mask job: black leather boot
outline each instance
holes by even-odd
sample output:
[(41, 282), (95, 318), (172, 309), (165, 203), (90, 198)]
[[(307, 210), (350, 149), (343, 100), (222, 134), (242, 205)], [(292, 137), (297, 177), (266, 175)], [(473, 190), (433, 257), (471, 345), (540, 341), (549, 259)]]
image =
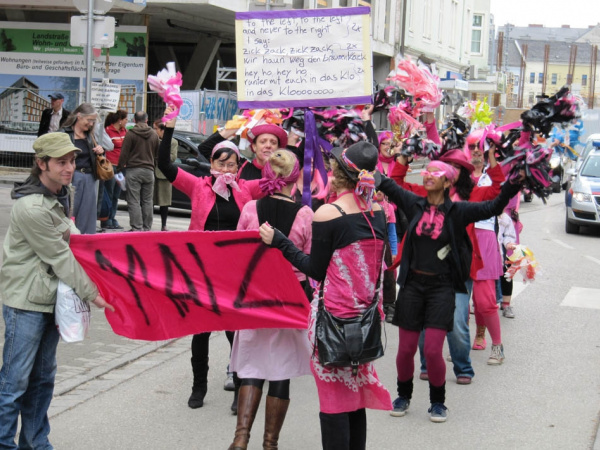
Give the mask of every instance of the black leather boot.
[(204, 399), (207, 392), (207, 375), (209, 367), (208, 364), (209, 359), (207, 358), (196, 360), (192, 357), (191, 361), (193, 372), (193, 382), (192, 393), (188, 401), (188, 406), (193, 409), (199, 408), (203, 406)]

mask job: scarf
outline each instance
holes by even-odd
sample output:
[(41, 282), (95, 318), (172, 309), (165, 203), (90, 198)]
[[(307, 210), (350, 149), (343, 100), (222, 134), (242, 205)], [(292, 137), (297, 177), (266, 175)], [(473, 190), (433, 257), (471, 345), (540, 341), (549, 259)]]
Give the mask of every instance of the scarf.
[(212, 189), (215, 193), (223, 198), (228, 201), (230, 196), (230, 192), (227, 186), (230, 186), (238, 191), (241, 191), (236, 181), (236, 174), (230, 173), (224, 173), (213, 170), (209, 172), (215, 177), (215, 181), (213, 183)]

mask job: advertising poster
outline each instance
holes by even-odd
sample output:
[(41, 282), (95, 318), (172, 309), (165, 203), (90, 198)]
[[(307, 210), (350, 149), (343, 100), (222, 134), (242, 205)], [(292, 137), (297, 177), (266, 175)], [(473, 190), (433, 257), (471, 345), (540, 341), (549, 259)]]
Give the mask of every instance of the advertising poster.
[[(83, 47), (70, 47), (70, 24), (0, 22), (0, 151), (21, 152), (33, 152), (31, 145), (35, 139), (42, 111), (50, 106), (50, 95), (56, 92), (64, 96), (63, 108), (72, 111), (85, 99), (86, 63)], [(111, 82), (120, 85), (120, 95), (118, 107), (132, 113), (142, 108), (142, 96), (146, 75), (146, 55), (147, 33), (145, 26), (120, 26), (115, 35), (115, 46), (109, 49), (108, 76)], [(101, 55), (94, 60), (94, 81), (100, 82), (105, 77), (107, 49), (103, 49)]]

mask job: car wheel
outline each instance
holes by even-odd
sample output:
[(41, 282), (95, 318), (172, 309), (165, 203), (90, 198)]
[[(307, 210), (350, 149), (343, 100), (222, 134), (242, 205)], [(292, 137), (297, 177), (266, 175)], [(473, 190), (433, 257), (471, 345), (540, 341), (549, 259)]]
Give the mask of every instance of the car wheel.
[(581, 228), (577, 225), (572, 223), (566, 217), (565, 222), (565, 230), (567, 234), (579, 234), (579, 228)]

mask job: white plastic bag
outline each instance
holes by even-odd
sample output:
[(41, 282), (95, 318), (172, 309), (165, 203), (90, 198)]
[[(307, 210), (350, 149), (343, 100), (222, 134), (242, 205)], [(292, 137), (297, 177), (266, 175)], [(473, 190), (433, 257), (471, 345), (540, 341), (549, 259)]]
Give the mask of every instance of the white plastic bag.
[(119, 185), (122, 191), (126, 191), (126, 181), (125, 177), (122, 172), (117, 172), (114, 177), (117, 182)]
[(88, 302), (82, 301), (75, 291), (61, 280), (59, 280), (57, 294), (57, 299), (55, 307), (55, 322), (60, 335), (65, 342), (77, 342), (82, 341), (87, 337), (90, 321), (90, 306)]

